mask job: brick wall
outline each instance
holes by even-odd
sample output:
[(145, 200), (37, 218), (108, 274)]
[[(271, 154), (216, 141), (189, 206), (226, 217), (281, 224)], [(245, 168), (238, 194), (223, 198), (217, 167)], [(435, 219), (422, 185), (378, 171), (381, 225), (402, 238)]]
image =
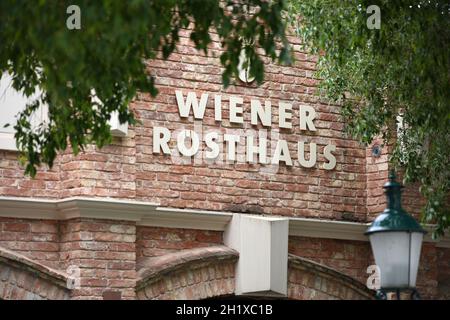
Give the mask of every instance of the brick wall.
[[(222, 88), (219, 60), (211, 56), (220, 54), (218, 42), (212, 44), (210, 57), (204, 57), (194, 50), (187, 33), (182, 33), (181, 44), (168, 61), (153, 60), (149, 64), (149, 69), (155, 75), (160, 94), (155, 98), (150, 98), (148, 94), (141, 93), (131, 105), (142, 125), (130, 128), (128, 137), (114, 140), (113, 144), (100, 150), (90, 146), (85, 153), (75, 157), (67, 153), (60, 156), (53, 171), (43, 173), (31, 182), (22, 178), (22, 173), (18, 171), (14, 153), (3, 153), (5, 159), (0, 164), (0, 179), (5, 179), (5, 186), (0, 191), (2, 195), (50, 197), (89, 196), (128, 198), (158, 202), (165, 206), (203, 209), (339, 219), (343, 216), (355, 220), (365, 220), (366, 212), (365, 148), (357, 143), (343, 137), (339, 106), (326, 104), (315, 96), (317, 81), (312, 75), (315, 67), (316, 58), (298, 50), (300, 45), (297, 39), (290, 38), (296, 50), (296, 63), (293, 67), (275, 65), (266, 61), (266, 80), (259, 88), (254, 84), (248, 86), (238, 82), (227, 89)], [(222, 123), (215, 123), (211, 98), (203, 122), (203, 130), (212, 129), (221, 132), (231, 129), (250, 130), (262, 129), (261, 125), (253, 126), (249, 124), (249, 99), (267, 99), (272, 102), (274, 123), (278, 116), (278, 101), (293, 103), (293, 129), (279, 129), (274, 125), (272, 130), (288, 141), (294, 163), (297, 159), (297, 141), (314, 142), (318, 145), (318, 165), (310, 169), (302, 168), (297, 164), (292, 167), (281, 166), (273, 172), (267, 172), (262, 166), (242, 163), (223, 165), (173, 165), (169, 156), (153, 155), (152, 150), (152, 127), (159, 125), (175, 130), (183, 128), (192, 129), (192, 117), (187, 120), (180, 120), (174, 94), (177, 89), (200, 93), (222, 94), (224, 111)], [(244, 112), (245, 124), (240, 127), (229, 123), (226, 104), (231, 94), (244, 97)], [(318, 114), (314, 124), (318, 131), (299, 131), (298, 112), (300, 103), (312, 105)], [(323, 149), (326, 144), (336, 144), (337, 168), (330, 171), (318, 168), (323, 161)]]
[(81, 288), (74, 290), (73, 297), (83, 299), (102, 299), (105, 289), (120, 292), (123, 299), (135, 299), (134, 285), (136, 280), (136, 226), (130, 223), (117, 221), (82, 219), (75, 219), (61, 223), (61, 261), (65, 268), (73, 265), (80, 268)]
[[(392, 154), (393, 146), (389, 145), (383, 145), (383, 141), (378, 138), (373, 141), (371, 145), (366, 148), (366, 168), (367, 190), (367, 220), (372, 220), (386, 208), (386, 197), (384, 193), (383, 186), (387, 181), (389, 172), (392, 168), (389, 162), (389, 155)], [(419, 184), (415, 183), (404, 185), (404, 188), (402, 192), (402, 205), (406, 212), (412, 214), (416, 219), (420, 220), (422, 209), (425, 204), (425, 200), (419, 190)], [(399, 169), (396, 173), (398, 182), (403, 183), (403, 172)], [(376, 146), (379, 146), (381, 153), (379, 156), (374, 156), (371, 149)]]
[[(265, 61), (266, 79), (261, 86), (243, 84), (239, 82), (224, 90), (221, 83), (221, 68), (218, 59), (211, 56), (220, 54), (219, 43), (213, 42), (208, 58), (195, 51), (187, 33), (182, 32), (180, 45), (168, 61), (155, 60), (148, 63), (149, 69), (155, 77), (160, 93), (155, 99), (141, 92), (130, 106), (142, 124), (130, 128), (127, 138), (115, 138), (112, 144), (100, 150), (93, 146), (88, 147), (84, 153), (74, 156), (67, 152), (58, 157), (52, 170), (42, 169), (34, 180), (25, 177), (17, 161), (17, 153), (0, 151), (0, 196), (63, 198), (74, 196), (108, 197), (155, 202), (162, 206), (184, 208), (358, 221), (369, 221), (385, 208), (385, 199), (382, 188), (387, 176), (389, 150), (385, 148), (380, 158), (371, 157), (370, 149), (344, 136), (339, 106), (326, 103), (315, 96), (317, 81), (313, 76), (316, 58), (301, 51), (298, 39), (291, 38), (297, 60), (293, 66), (279, 66)], [(0, 246), (14, 250), (48, 266), (62, 270), (71, 265), (81, 266), (82, 288), (74, 291), (74, 298), (101, 299), (105, 291), (120, 291), (123, 299), (136, 298), (133, 287), (136, 277), (136, 264), (141, 258), (165, 255), (178, 250), (222, 244), (222, 232), (140, 227), (128, 222), (79, 219), (60, 222), (0, 218)], [(210, 98), (203, 121), (203, 130), (212, 130), (223, 133), (227, 130), (262, 130), (261, 125), (250, 126), (249, 99), (271, 100), (274, 123), (278, 118), (277, 106), (279, 101), (293, 103), (293, 130), (281, 129), (275, 124), (271, 129), (288, 142), (294, 166), (289, 168), (282, 164), (275, 170), (256, 164), (205, 164), (201, 161), (193, 164), (174, 164), (170, 156), (152, 154), (153, 126), (164, 126), (173, 131), (193, 128), (193, 116), (183, 120), (179, 116), (174, 90), (194, 91), (199, 95), (209, 92)], [(366, 242), (290, 237), (289, 252), (329, 266), (364, 283), (366, 278), (365, 270), (372, 262), (370, 246)], [(425, 297), (448, 296), (448, 250), (435, 248), (431, 243), (424, 246), (419, 282)], [(309, 169), (300, 167), (297, 162), (297, 141), (316, 142), (318, 147), (318, 165)], [(300, 103), (313, 106), (318, 114), (314, 124), (318, 131), (299, 131), (298, 112)], [(244, 124), (240, 126), (230, 124), (227, 103), (231, 94), (244, 98)], [(337, 167), (329, 171), (321, 168), (323, 149), (326, 144), (336, 144)], [(213, 94), (222, 94), (223, 122), (214, 121)], [(415, 213), (419, 207), (417, 193), (408, 191), (405, 197), (405, 208)], [(174, 148), (174, 138), (170, 145)]]
[(24, 172), (23, 167), (19, 165), (17, 152), (7, 151), (0, 150), (0, 196), (30, 197), (58, 198), (61, 186), (60, 185), (60, 168), (58, 158), (55, 162), (54, 166), (50, 171), (48, 168), (42, 167), (34, 179), (28, 177), (24, 177)]
[[(371, 145), (366, 148), (366, 168), (367, 190), (367, 215), (369, 220), (373, 219), (381, 213), (386, 207), (386, 197), (384, 193), (383, 185), (387, 182), (389, 170), (389, 160), (390, 146), (383, 146), (383, 141), (380, 139), (375, 139)], [(377, 148), (381, 151), (379, 155), (374, 155), (375, 148)]]
[(437, 249), (433, 244), (429, 243), (424, 243), (422, 247), (421, 256), (419, 265), (419, 269), (416, 284), (421, 295), (424, 299), (439, 298), (438, 285), (438, 264), (443, 262), (438, 262), (439, 260)]
[(114, 138), (111, 144), (99, 150), (96, 146), (89, 146), (85, 153), (74, 156), (68, 152), (61, 157), (61, 198), (76, 196), (94, 196), (101, 197), (105, 196), (121, 198), (135, 198), (136, 191), (135, 178), (136, 167), (135, 166), (135, 146), (134, 131), (129, 129), (127, 137), (123, 138)]
[(60, 267), (59, 250), (59, 226), (57, 221), (45, 220), (18, 219), (8, 218), (0, 218), (0, 247), (12, 250), (15, 252), (23, 254), (39, 263), (58, 269)]
[(222, 236), (223, 232), (217, 231), (196, 230), (188, 229), (160, 228), (152, 227), (137, 227), (136, 234), (136, 249), (137, 259), (164, 255), (171, 252), (187, 249), (211, 246), (223, 243)]
[[(300, 50), (299, 40), (290, 36), (297, 60), (293, 66), (281, 66), (265, 61), (266, 75), (265, 82), (259, 87), (255, 84), (245, 85), (238, 81), (227, 89), (222, 88), (220, 59), (212, 57), (220, 55), (220, 45), (215, 41), (210, 48), (210, 55), (206, 57), (195, 51), (187, 32), (182, 32), (180, 45), (168, 61), (154, 60), (148, 63), (150, 72), (155, 76), (160, 93), (155, 99), (142, 92), (130, 106), (142, 124), (130, 129), (127, 138), (115, 138), (112, 144), (100, 150), (93, 146), (88, 147), (85, 152), (75, 157), (68, 152), (58, 157), (52, 170), (43, 168), (34, 179), (25, 178), (17, 160), (17, 153), (0, 150), (0, 195), (5, 196), (60, 198), (79, 196), (113, 197), (157, 202), (164, 206), (215, 210), (365, 221), (367, 216), (371, 219), (384, 208), (385, 202), (381, 188), (387, 177), (388, 148), (384, 148), (381, 158), (373, 158), (369, 149), (343, 136), (343, 124), (339, 115), (340, 107), (320, 100), (315, 94), (318, 81), (313, 75), (317, 58)], [(211, 129), (220, 132), (231, 129), (254, 130), (264, 129), (260, 126), (249, 125), (249, 99), (271, 100), (273, 107), (273, 118), (275, 123), (279, 115), (276, 106), (279, 101), (293, 103), (293, 129), (277, 129), (276, 124), (271, 129), (289, 142), (292, 157), (295, 163), (297, 157), (295, 143), (299, 141), (314, 142), (318, 144), (318, 163), (323, 162), (322, 148), (329, 143), (336, 144), (337, 167), (330, 171), (320, 169), (319, 165), (310, 169), (299, 167), (297, 163), (292, 167), (281, 166), (276, 170), (268, 172), (259, 164), (242, 164), (206, 165), (202, 163), (191, 165), (174, 165), (170, 156), (154, 155), (152, 151), (152, 128), (160, 124), (172, 130), (193, 128), (192, 116), (186, 120), (179, 117), (174, 90), (195, 91), (198, 95), (209, 92), (210, 100), (202, 123), (204, 130)], [(238, 126), (229, 123), (226, 103), (230, 95), (237, 95), (244, 98), (244, 125)], [(315, 132), (299, 130), (298, 108), (300, 104), (308, 104), (314, 107), (317, 113)], [(421, 203), (417, 198), (417, 186), (412, 186), (405, 195), (405, 207), (415, 213), (419, 212)], [(223, 104), (223, 122), (214, 122), (213, 94), (222, 94)]]
[(413, 215), (416, 219), (420, 221), (422, 212), (425, 205), (425, 200), (419, 191), (419, 185), (416, 183), (412, 184), (407, 184), (403, 190), (402, 196), (402, 200), (403, 208), (409, 213)]
[[(341, 132), (343, 125), (339, 116), (339, 107), (323, 103), (314, 94), (317, 80), (312, 77), (316, 58), (297, 51), (297, 61), (294, 67), (284, 67), (266, 63), (266, 81), (259, 87), (253, 84), (249, 86), (238, 83), (226, 89), (222, 87), (218, 60), (210, 57), (202, 57), (193, 51), (192, 44), (183, 37), (177, 54), (170, 57), (168, 61), (151, 61), (148, 68), (154, 73), (160, 94), (154, 99), (142, 93), (132, 107), (144, 125), (136, 127), (137, 198), (159, 202), (165, 206), (297, 216), (339, 218), (343, 215), (364, 221), (366, 212), (365, 187), (365, 150), (358, 143), (343, 138)], [(279, 130), (280, 138), (288, 140), (293, 161), (297, 160), (295, 144), (299, 141), (314, 142), (318, 144), (318, 163), (323, 162), (323, 147), (330, 143), (337, 145), (336, 155), (338, 164), (335, 170), (327, 171), (316, 167), (309, 169), (301, 168), (298, 164), (291, 167), (281, 166), (273, 172), (267, 172), (260, 164), (247, 164), (205, 165), (200, 162), (190, 166), (174, 166), (169, 156), (153, 154), (151, 146), (153, 142), (152, 131), (153, 126), (165, 126), (173, 132), (179, 129), (193, 129), (193, 116), (180, 120), (175, 95), (177, 89), (184, 91), (195, 91), (199, 97), (202, 93), (221, 94), (225, 110), (222, 123), (214, 122), (213, 100), (210, 99), (202, 122), (204, 131), (211, 130), (222, 132), (233, 129), (252, 130), (264, 129), (261, 125), (250, 126), (249, 99), (269, 99), (275, 107), (281, 101), (294, 103), (293, 130)], [(229, 123), (225, 105), (230, 95), (244, 96), (244, 123), (241, 127)], [(318, 115), (315, 121), (317, 132), (299, 131), (298, 107), (301, 103), (314, 105)], [(279, 111), (274, 107), (272, 118), (277, 119)], [(214, 45), (211, 54), (220, 54)], [(272, 131), (278, 130), (274, 124)], [(175, 141), (171, 141), (172, 148)]]
[(438, 248), (437, 251), (438, 277), (437, 275), (438, 285), (438, 294), (439, 298), (444, 299), (450, 299), (450, 249), (446, 248)]
[(371, 250), (369, 242), (313, 238), (301, 237), (289, 237), (289, 253), (293, 254), (297, 256), (309, 259), (332, 268), (356, 279), (363, 283), (366, 282), (368, 275), (366, 272), (368, 266), (372, 264)]

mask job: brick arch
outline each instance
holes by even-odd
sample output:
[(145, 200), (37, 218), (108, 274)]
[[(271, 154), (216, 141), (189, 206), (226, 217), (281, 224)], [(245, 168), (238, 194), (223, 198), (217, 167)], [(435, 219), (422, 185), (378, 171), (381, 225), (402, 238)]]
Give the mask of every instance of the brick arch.
[[(235, 264), (238, 258), (238, 252), (225, 246), (208, 247), (183, 250), (157, 257), (146, 258), (138, 263), (138, 280), (136, 284), (136, 297), (141, 300), (154, 299), (202, 299), (214, 297), (225, 297), (234, 295), (235, 287)], [(304, 300), (319, 299), (336, 299), (340, 300), (375, 299), (374, 291), (369, 290), (365, 285), (351, 277), (323, 265), (294, 255), (289, 255), (288, 286), (288, 299)]]
[(375, 299), (375, 292), (368, 289), (365, 285), (353, 278), (335, 270), (307, 259), (302, 258), (294, 255), (289, 255), (288, 284), (288, 298), (299, 300), (328, 300), (332, 299), (337, 300), (354, 300)]
[(238, 254), (235, 250), (221, 245), (208, 247), (183, 250), (158, 257), (145, 258), (138, 263), (138, 280), (136, 284), (136, 295), (138, 299), (161, 299), (165, 300), (172, 299), (202, 299), (233, 294), (235, 290), (235, 264), (238, 258)]
[(59, 271), (50, 268), (35, 262), (24, 256), (0, 247), (0, 299), (7, 300), (66, 300), (70, 298), (70, 291), (67, 287), (67, 275)]

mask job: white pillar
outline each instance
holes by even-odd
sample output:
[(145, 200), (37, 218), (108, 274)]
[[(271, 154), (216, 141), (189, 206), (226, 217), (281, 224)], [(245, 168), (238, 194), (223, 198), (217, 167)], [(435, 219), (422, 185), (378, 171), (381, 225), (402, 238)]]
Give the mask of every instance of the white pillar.
[(287, 274), (288, 252), (288, 228), (289, 220), (286, 218), (272, 217), (238, 214), (234, 214), (232, 220), (227, 227), (224, 234), (224, 243), (239, 252), (239, 258), (236, 269), (236, 286), (235, 295), (283, 296), (287, 296)]

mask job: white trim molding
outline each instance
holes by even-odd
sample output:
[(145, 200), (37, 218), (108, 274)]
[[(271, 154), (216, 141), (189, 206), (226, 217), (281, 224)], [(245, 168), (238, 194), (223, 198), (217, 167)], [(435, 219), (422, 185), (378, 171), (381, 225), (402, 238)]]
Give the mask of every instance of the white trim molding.
[(107, 198), (97, 198), (75, 197), (55, 200), (51, 199), (24, 198), (18, 197), (0, 197), (0, 217), (8, 217), (30, 219), (38, 219), (65, 220), (77, 218), (87, 218), (112, 220), (133, 221), (138, 225), (145, 226), (224, 231), (228, 223), (231, 221), (232, 213), (159, 207), (159, 204), (154, 203), (126, 200)]
[[(76, 197), (56, 200), (14, 197), (0, 197), (0, 217), (36, 219), (66, 220), (76, 218), (85, 218), (132, 221), (141, 226), (193, 229), (202, 230), (225, 231), (233, 216), (233, 212), (222, 212), (162, 207), (155, 203), (107, 198), (96, 198)], [(371, 223), (365, 223), (293, 217), (289, 217), (289, 236), (298, 236), (345, 240), (368, 241), (368, 237), (363, 234)], [(436, 241), (431, 238), (432, 224), (424, 227), (428, 232), (423, 241), (428, 242), (435, 242), (437, 247), (450, 248), (450, 233), (446, 234)]]
[(150, 214), (157, 206), (157, 204), (133, 201), (104, 198), (91, 198), (75, 197), (58, 200), (12, 197), (0, 197), (0, 217), (9, 217), (33, 219), (41, 219), (64, 220), (76, 218), (90, 218), (116, 220), (131, 221), (140, 221), (144, 215)]
[[(289, 236), (298, 236), (320, 238), (363, 241), (369, 241), (368, 237), (364, 234), (371, 223), (362, 223), (331, 220), (327, 220), (304, 218), (290, 218), (289, 231)], [(450, 234), (447, 233), (439, 239), (437, 240), (432, 239), (431, 234), (434, 228), (434, 225), (425, 225), (424, 228), (427, 232), (424, 238), (424, 242), (435, 242), (437, 247), (441, 247), (450, 248)]]
[(363, 234), (367, 229), (369, 224), (353, 222), (317, 219), (301, 218), (290, 218), (289, 231), (289, 236), (299, 236), (321, 238), (348, 240), (368, 241), (368, 237)]
[(228, 212), (219, 212), (196, 210), (172, 208), (161, 207), (157, 207), (155, 211), (150, 215), (143, 217), (141, 221), (137, 223), (138, 225), (149, 226), (175, 228), (194, 229), (201, 230), (224, 231), (232, 218), (233, 214)]

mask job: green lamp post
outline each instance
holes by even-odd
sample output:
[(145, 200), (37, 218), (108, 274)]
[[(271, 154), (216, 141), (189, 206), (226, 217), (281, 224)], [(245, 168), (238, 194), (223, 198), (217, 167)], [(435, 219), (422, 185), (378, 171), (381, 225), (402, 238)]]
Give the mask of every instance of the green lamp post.
[(416, 289), (416, 281), (423, 238), (425, 231), (413, 217), (403, 210), (401, 203), (401, 190), (403, 187), (396, 180), (395, 174), (392, 170), (389, 175), (389, 180), (384, 186), (385, 192), (387, 199), (387, 207), (373, 222), (367, 230), (365, 234), (369, 236), (370, 241), (376, 264), (379, 268), (380, 272), (380, 289), (376, 296), (381, 299), (386, 299), (386, 292), (396, 292), (399, 300), (401, 290), (412, 290), (411, 298), (415, 299), (419, 299), (420, 297)]

